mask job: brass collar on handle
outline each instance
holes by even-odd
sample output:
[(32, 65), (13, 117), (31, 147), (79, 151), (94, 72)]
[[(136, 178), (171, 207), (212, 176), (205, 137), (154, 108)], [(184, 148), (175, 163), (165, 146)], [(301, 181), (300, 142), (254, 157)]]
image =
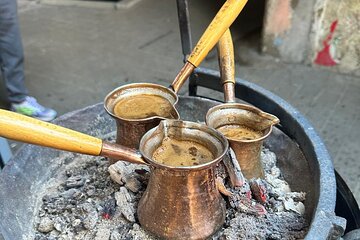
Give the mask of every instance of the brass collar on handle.
[(223, 84), (224, 97), (224, 101), (227, 103), (234, 103), (235, 101), (235, 88), (234, 83), (230, 82), (228, 82)]
[(175, 93), (179, 93), (178, 92), (182, 86), (189, 77), (194, 70), (195, 68), (195, 66), (189, 62), (186, 62), (178, 74), (173, 82), (170, 86)]
[(149, 165), (144, 159), (139, 151), (138, 151), (134, 149), (122, 146), (121, 145), (103, 141), (102, 147), (100, 155), (103, 156), (111, 158), (111, 159), (122, 160), (132, 163)]

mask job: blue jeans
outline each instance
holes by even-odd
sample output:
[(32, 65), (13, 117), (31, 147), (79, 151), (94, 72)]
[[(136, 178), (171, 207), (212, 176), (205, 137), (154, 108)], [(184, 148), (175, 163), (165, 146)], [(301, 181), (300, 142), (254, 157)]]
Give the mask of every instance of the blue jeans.
[(24, 81), (25, 81), (24, 72), (24, 56), (23, 49), (19, 27), (19, 23), (17, 13), (17, 5), (16, 0), (0, 0), (0, 65), (3, 79), (4, 79), (9, 101), (16, 103), (22, 102), (28, 94)]

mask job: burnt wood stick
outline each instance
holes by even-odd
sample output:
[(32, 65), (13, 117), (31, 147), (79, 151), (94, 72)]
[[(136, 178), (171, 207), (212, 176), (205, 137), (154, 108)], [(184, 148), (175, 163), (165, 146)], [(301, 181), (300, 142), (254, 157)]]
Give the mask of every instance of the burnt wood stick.
[(229, 150), (229, 158), (225, 158), (224, 161), (223, 161), (229, 175), (232, 187), (240, 187), (244, 184), (245, 180), (245, 179), (241, 171), (241, 169), (234, 152), (230, 147)]

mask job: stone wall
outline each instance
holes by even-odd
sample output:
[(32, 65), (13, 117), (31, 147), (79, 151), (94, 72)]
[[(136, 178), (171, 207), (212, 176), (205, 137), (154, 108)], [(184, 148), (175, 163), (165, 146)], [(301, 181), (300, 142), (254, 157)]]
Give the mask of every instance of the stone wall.
[(264, 19), (264, 24), (262, 41), (262, 51), (277, 57), (286, 62), (301, 62), (310, 63), (319, 66), (325, 66), (331, 69), (342, 72), (351, 74), (360, 75), (360, 0), (267, 0)]
[(311, 49), (311, 54), (309, 57), (309, 61), (318, 65), (328, 66), (341, 72), (348, 73), (353, 73), (360, 76), (360, 0), (317, 0), (317, 1), (314, 7), (315, 13), (311, 35), (312, 42)]
[(290, 62), (303, 62), (306, 58), (309, 47), (309, 35), (311, 27), (312, 12), (314, 0), (267, 0), (264, 19), (263, 39), (262, 50), (264, 52), (280, 58), (285, 61)]

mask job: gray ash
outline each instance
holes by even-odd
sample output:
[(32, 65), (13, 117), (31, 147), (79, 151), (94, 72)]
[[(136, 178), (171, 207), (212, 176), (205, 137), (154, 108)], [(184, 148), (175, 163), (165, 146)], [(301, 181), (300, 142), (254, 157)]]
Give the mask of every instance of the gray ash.
[[(145, 166), (138, 165), (121, 162), (109, 166), (107, 159), (88, 156), (75, 155), (75, 160), (56, 176), (55, 184), (46, 187), (46, 193), (41, 199), (41, 206), (37, 214), (35, 240), (76, 239), (115, 240), (122, 239), (157, 239), (142, 229), (138, 222), (136, 211), (136, 207), (146, 187), (149, 176), (149, 169)], [(229, 197), (225, 196), (227, 207), (226, 219), (222, 229), (215, 234), (211, 239), (300, 239), (305, 237), (308, 224), (303, 216), (305, 195), (304, 193), (291, 192), (288, 185), (281, 175), (280, 169), (276, 167), (276, 158), (274, 154), (265, 148), (262, 153), (262, 158), (266, 175), (266, 180), (256, 180), (246, 181), (242, 187), (230, 188), (228, 177), (222, 173), (225, 186), (233, 195)], [(257, 190), (264, 186), (264, 192)]]

